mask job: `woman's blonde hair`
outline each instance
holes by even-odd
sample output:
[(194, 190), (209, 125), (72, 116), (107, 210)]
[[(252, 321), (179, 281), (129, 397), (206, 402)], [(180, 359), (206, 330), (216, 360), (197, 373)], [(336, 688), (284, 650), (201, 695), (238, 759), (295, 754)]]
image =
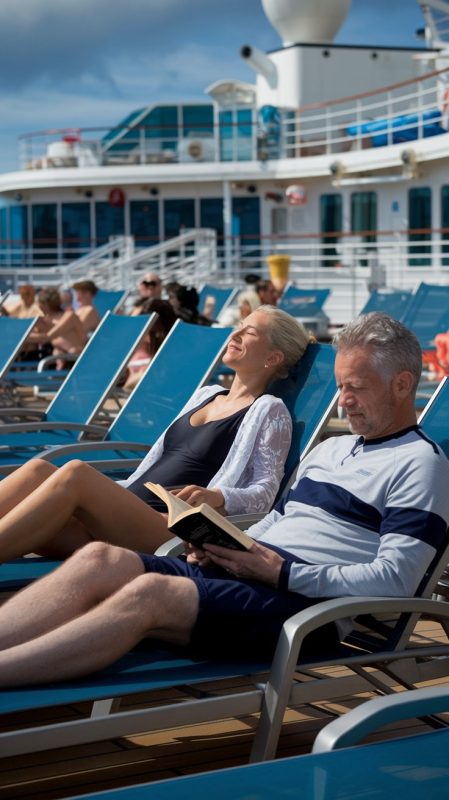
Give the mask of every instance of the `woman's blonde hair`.
[(282, 378), (286, 378), (291, 368), (297, 363), (304, 353), (309, 343), (315, 341), (314, 337), (309, 334), (300, 321), (282, 310), (270, 305), (261, 305), (256, 310), (265, 314), (270, 317), (270, 323), (267, 334), (271, 345), (273, 349), (281, 351), (284, 355), (284, 359), (277, 372), (277, 377)]
[(248, 289), (249, 290), (244, 290), (239, 293), (237, 300), (239, 309), (242, 302), (247, 302), (252, 312), (258, 310), (261, 306), (261, 302), (259, 297), (255, 291)]

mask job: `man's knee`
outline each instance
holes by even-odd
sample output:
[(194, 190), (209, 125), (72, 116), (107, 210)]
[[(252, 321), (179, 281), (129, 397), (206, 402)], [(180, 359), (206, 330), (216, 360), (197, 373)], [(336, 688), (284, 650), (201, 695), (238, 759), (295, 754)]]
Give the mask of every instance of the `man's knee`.
[(190, 631), (194, 624), (198, 614), (199, 600), (198, 591), (194, 582), (190, 578), (154, 573), (145, 573), (128, 583), (119, 593), (123, 611), (140, 614), (140, 621), (144, 635), (156, 629), (163, 631), (178, 630)]
[(74, 565), (80, 565), (83, 570), (93, 571), (100, 577), (102, 573), (110, 568), (116, 568), (128, 558), (137, 556), (136, 554), (123, 548), (101, 541), (92, 541), (79, 549), (70, 557), (69, 561)]

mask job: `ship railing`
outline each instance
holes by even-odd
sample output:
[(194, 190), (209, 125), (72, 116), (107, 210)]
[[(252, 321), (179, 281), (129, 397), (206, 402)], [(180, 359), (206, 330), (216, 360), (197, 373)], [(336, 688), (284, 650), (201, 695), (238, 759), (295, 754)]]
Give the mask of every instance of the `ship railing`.
[(281, 154), (290, 158), (338, 153), (407, 142), (446, 132), (449, 124), (447, 94), (449, 75), (449, 66), (415, 78), (375, 90), (327, 102), (306, 105), (281, 115), (281, 127), (280, 140), (283, 144)]
[(109, 128), (54, 129), (19, 136), (19, 155), (22, 168), (32, 169), (45, 168), (153, 164), (173, 164), (202, 162), (272, 160), (331, 154), (408, 142), (445, 132), (449, 126), (449, 66), (411, 79), (372, 91), (324, 102), (305, 105), (299, 108), (279, 108), (275, 119), (269, 123), (263, 123), (263, 109), (251, 108), (251, 116), (244, 124), (228, 121), (211, 124), (185, 135), (183, 127), (144, 125), (118, 125), (118, 136), (108, 141)]

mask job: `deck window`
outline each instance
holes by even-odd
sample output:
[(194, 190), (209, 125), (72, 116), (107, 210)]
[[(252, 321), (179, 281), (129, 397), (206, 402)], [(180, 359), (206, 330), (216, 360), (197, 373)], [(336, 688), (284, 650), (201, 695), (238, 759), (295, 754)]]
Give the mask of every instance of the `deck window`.
[(322, 248), (321, 255), (321, 265), (324, 267), (329, 267), (337, 265), (341, 259), (336, 246), (340, 240), (339, 232), (342, 230), (342, 196), (339, 194), (326, 194), (320, 196), (320, 227)]
[(46, 262), (49, 264), (54, 263), (56, 259), (57, 235), (57, 207), (55, 203), (47, 204), (32, 204), (32, 236), (34, 252), (32, 261), (41, 263)]
[(79, 202), (77, 203), (63, 203), (61, 208), (62, 224), (62, 235), (63, 255), (64, 259), (69, 260), (74, 259), (89, 251), (91, 244), (90, 205), (88, 202)]
[(430, 187), (417, 187), (409, 190), (408, 198), (409, 238), (409, 266), (431, 266), (431, 244), (425, 244), (426, 241), (430, 242), (431, 238), (431, 221), (432, 217), (431, 200), (432, 200)]
[(223, 161), (244, 161), (253, 159), (253, 139), (252, 110), (247, 108), (221, 111), (219, 115), (220, 153), (220, 159)]
[(118, 236), (124, 234), (124, 207), (113, 206), (108, 202), (99, 201), (95, 203), (96, 237), (96, 247), (108, 242), (111, 236)]
[(157, 200), (137, 200), (130, 202), (130, 233), (135, 237), (135, 243), (137, 247), (148, 247), (159, 243), (159, 230), (158, 207), (159, 205)]
[(193, 199), (172, 199), (164, 201), (164, 234), (166, 239), (178, 236), (184, 228), (190, 229), (195, 227), (195, 211)]

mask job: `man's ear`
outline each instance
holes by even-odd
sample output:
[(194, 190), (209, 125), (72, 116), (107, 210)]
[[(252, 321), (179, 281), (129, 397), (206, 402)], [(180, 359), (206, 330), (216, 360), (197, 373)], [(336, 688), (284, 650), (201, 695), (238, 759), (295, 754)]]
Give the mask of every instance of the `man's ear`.
[(394, 381), (395, 390), (400, 398), (404, 398), (411, 394), (413, 390), (414, 382), (414, 377), (410, 371), (404, 370), (396, 375)]

